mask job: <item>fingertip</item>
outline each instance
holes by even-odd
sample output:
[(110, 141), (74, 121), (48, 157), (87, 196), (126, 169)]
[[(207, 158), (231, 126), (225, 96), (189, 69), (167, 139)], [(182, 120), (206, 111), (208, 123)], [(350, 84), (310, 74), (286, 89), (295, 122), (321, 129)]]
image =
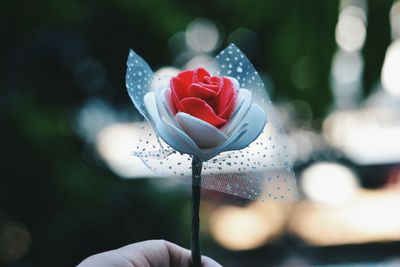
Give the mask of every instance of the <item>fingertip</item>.
[[(171, 266), (190, 266), (191, 259), (191, 255), (190, 250), (181, 247), (175, 244), (168, 241), (163, 240), (160, 242), (162, 242), (166, 245), (167, 249), (169, 252), (171, 262)], [(206, 256), (201, 256), (202, 262), (203, 267), (221, 267), (223, 266), (211, 258)]]
[(206, 256), (202, 256), (202, 259), (203, 267), (221, 267), (223, 266), (211, 258)]

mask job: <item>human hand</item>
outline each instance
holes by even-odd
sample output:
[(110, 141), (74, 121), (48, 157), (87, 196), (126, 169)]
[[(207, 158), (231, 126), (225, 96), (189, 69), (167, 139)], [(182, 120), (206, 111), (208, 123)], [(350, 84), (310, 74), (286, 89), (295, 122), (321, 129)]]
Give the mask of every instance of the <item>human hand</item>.
[[(170, 242), (162, 240), (150, 240), (129, 245), (118, 249), (105, 252), (91, 256), (80, 263), (77, 267), (191, 267), (191, 253), (190, 251)], [(219, 267), (222, 266), (210, 258), (202, 256), (203, 267)]]

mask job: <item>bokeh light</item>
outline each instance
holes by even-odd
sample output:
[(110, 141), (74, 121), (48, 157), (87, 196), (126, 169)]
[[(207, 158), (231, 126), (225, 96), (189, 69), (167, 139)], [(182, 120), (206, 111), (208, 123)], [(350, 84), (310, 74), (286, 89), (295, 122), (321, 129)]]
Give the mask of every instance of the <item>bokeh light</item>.
[(25, 255), (28, 251), (30, 249), (32, 240), (30, 234), (24, 225), (11, 221), (0, 224), (0, 264), (3, 264), (13, 262), (19, 259)]
[[(336, 34), (335, 32), (336, 41), (339, 47), (344, 50), (350, 52), (358, 50), (363, 47), (366, 37), (366, 17), (365, 10), (360, 6), (351, 4), (344, 7), (340, 12), (339, 18), (338, 22), (336, 26)], [(363, 1), (357, 1), (362, 3)]]
[(396, 40), (391, 44), (387, 50), (385, 57), (384, 63), (382, 69), (382, 75), (381, 77), (383, 88), (393, 95), (400, 96), (400, 77), (399, 73), (400, 65), (400, 40)]
[(210, 218), (211, 230), (217, 241), (226, 247), (232, 250), (243, 250), (255, 248), (262, 245), (266, 240), (270, 234), (270, 230), (268, 225), (260, 214), (254, 211), (233, 207), (220, 207)]
[(400, 1), (395, 1), (392, 7), (391, 6), (390, 17), (390, 22), (392, 33), (392, 38), (395, 39), (400, 37)]
[(91, 142), (95, 141), (97, 135), (100, 130), (105, 127), (111, 123), (115, 122), (117, 116), (112, 108), (107, 103), (102, 100), (98, 99), (89, 99), (80, 109), (77, 113), (73, 125), (74, 131), (87, 141)]
[(213, 57), (203, 54), (201, 55), (194, 56), (193, 58), (192, 58), (185, 64), (184, 69), (195, 69), (201, 67), (205, 68), (206, 69), (211, 73), (215, 73), (218, 67), (214, 66), (214, 61)]
[(350, 53), (339, 50), (335, 55), (333, 61), (333, 77), (338, 83), (347, 84), (353, 84), (359, 80), (361, 76), (363, 68), (363, 59), (359, 53)]
[(400, 161), (400, 144), (397, 140), (400, 135), (400, 119), (398, 109), (387, 106), (385, 107), (373, 107), (357, 110), (337, 111), (329, 115), (325, 120), (323, 124), (323, 134), (328, 143), (344, 152), (352, 160), (360, 164), (368, 164), (391, 163)]
[(331, 162), (320, 162), (310, 166), (301, 173), (301, 183), (302, 189), (306, 195), (306, 196), (314, 201), (330, 205), (337, 206), (343, 205), (352, 199), (358, 187), (358, 183), (354, 173), (348, 168), (339, 164)]
[(362, 82), (364, 67), (364, 60), (360, 51), (363, 47), (366, 39), (367, 29), (367, 2), (364, 0), (343, 0), (340, 4), (340, 10), (336, 27), (335, 34), (336, 42), (339, 48), (333, 57), (331, 71), (331, 87), (334, 99), (334, 107), (344, 109), (357, 107), (362, 95), (363, 86)]
[(357, 106), (359, 100), (361, 96), (362, 91), (361, 83), (364, 66), (364, 62), (362, 56), (359, 52), (347, 52), (342, 50), (338, 50), (335, 54), (333, 59), (332, 66), (332, 79), (331, 81), (336, 107), (341, 108), (349, 108)]
[(172, 67), (166, 66), (168, 67), (163, 67), (159, 69), (154, 73), (154, 77), (150, 85), (153, 90), (164, 87), (169, 86), (169, 81), (171, 78), (171, 77), (175, 76), (179, 73), (179, 69)]
[(312, 156), (314, 152), (319, 150), (322, 146), (321, 139), (320, 135), (312, 131), (308, 130), (295, 130), (290, 133), (288, 137), (288, 141), (290, 145), (291, 155), (292, 159), (298, 162), (307, 162)]
[(193, 21), (187, 26), (186, 33), (186, 41), (188, 46), (193, 50), (197, 52), (211, 52), (218, 48), (221, 42), (218, 29), (216, 25), (212, 20), (200, 18)]
[(254, 203), (245, 207), (239, 207), (226, 205), (219, 207), (211, 212), (209, 222), (210, 232), (217, 241), (223, 246), (231, 250), (248, 250), (256, 248), (266, 244), (270, 240), (275, 238), (283, 232), (284, 225), (290, 210), (291, 204), (287, 203), (267, 202), (263, 203)]
[(400, 214), (395, 211), (400, 203), (400, 197), (397, 192), (385, 190), (375, 191), (363, 190), (358, 192), (355, 196), (347, 205), (339, 207), (332, 207), (320, 205), (310, 202), (302, 202), (294, 209), (293, 214), (290, 220), (290, 229), (308, 242), (314, 245), (323, 246), (343, 244), (351, 244), (382, 241), (389, 241), (400, 240)]
[(109, 167), (118, 175), (125, 178), (153, 177), (154, 175), (140, 159), (132, 155), (132, 152), (139, 143), (141, 128), (145, 125), (141, 123), (115, 123), (104, 128), (97, 134), (96, 144), (97, 150), (99, 154), (106, 162)]

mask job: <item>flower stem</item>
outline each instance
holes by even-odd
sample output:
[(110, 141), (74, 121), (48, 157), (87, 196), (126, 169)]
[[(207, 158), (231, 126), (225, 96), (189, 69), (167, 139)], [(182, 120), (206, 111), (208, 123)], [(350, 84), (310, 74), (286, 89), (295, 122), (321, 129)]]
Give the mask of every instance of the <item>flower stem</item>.
[(201, 179), (202, 161), (195, 157), (193, 157), (192, 164), (192, 232), (191, 247), (192, 263), (192, 267), (202, 267), (201, 260), (201, 252), (199, 234), (199, 226), (200, 222), (199, 213), (200, 202), (201, 190)]

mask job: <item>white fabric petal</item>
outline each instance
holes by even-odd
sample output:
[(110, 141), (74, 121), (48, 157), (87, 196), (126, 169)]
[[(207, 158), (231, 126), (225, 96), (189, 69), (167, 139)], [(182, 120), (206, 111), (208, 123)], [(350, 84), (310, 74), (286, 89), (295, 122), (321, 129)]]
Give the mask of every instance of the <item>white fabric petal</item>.
[(152, 126), (154, 126), (160, 122), (161, 120), (161, 116), (160, 118), (159, 112), (157, 108), (156, 99), (156, 94), (153, 92), (149, 92), (151, 93), (147, 93), (144, 97), (144, 104), (148, 114), (149, 114), (150, 118), (150, 122), (155, 125)]
[[(183, 153), (187, 153), (197, 157), (202, 158), (203, 157), (203, 153), (199, 148), (195, 142), (184, 132), (174, 125), (167, 121), (165, 117), (162, 118), (162, 123), (165, 127), (165, 128), (170, 134), (174, 136), (177, 141), (172, 141), (172, 143), (168, 142), (168, 144), (179, 152)], [(184, 150), (179, 150), (179, 149), (175, 147), (175, 143), (173, 142), (177, 142), (179, 144), (183, 143), (188, 148)], [(190, 152), (187, 151), (190, 150)]]
[(196, 151), (189, 145), (188, 145), (180, 139), (176, 137), (173, 133), (171, 133), (165, 124), (164, 120), (161, 118), (157, 108), (156, 101), (156, 95), (153, 91), (145, 95), (144, 100), (145, 107), (150, 117), (150, 122), (153, 126), (158, 135), (168, 144), (173, 148), (179, 152), (184, 153), (192, 154)]
[(157, 107), (161, 117), (166, 117), (170, 123), (175, 124), (176, 124), (174, 117), (174, 108), (172, 102), (169, 88), (157, 88), (155, 94), (156, 92), (156, 101)]
[(243, 118), (242, 123), (248, 123), (247, 132), (240, 138), (236, 141), (229, 145), (226, 149), (226, 151), (231, 150), (237, 150), (242, 149), (246, 147), (256, 139), (261, 133), (265, 126), (266, 122), (266, 114), (264, 110), (260, 106), (256, 104), (252, 104), (244, 119)]
[(238, 102), (231, 116), (228, 121), (221, 129), (226, 135), (230, 136), (237, 128), (243, 120), (250, 108), (252, 100), (252, 94), (249, 90), (245, 89), (240, 89), (239, 91), (238, 98)]
[(226, 142), (220, 146), (215, 148), (205, 149), (202, 150), (203, 154), (204, 154), (203, 159), (204, 157), (203, 161), (206, 161), (214, 157), (220, 153), (228, 150), (228, 148), (231, 144), (236, 142), (239, 139), (245, 134), (246, 134), (247, 130), (246, 128), (248, 124), (249, 123), (245, 122), (241, 126), (232, 136), (230, 136)]
[(203, 149), (206, 148), (210, 148), (218, 146), (222, 144), (227, 140), (227, 136), (220, 130), (212, 125), (202, 120), (192, 116), (186, 113), (179, 112), (175, 115), (175, 119), (188, 136), (197, 144), (199, 148)]
[[(161, 125), (174, 137), (169, 140), (166, 140), (171, 147), (182, 153), (186, 153), (198, 157), (201, 161), (206, 161), (214, 157), (220, 153), (226, 150), (227, 147), (233, 143), (234, 143), (244, 135), (246, 134), (247, 130), (246, 128), (248, 124), (247, 122), (243, 123), (239, 129), (224, 143), (218, 147), (206, 149), (200, 149), (194, 141), (184, 132), (170, 123), (163, 117)], [(182, 143), (185, 145), (185, 148), (182, 147)], [(181, 145), (179, 148), (175, 145)]]
[(179, 138), (172, 132), (171, 131), (167, 124), (163, 122), (160, 123), (156, 125), (158, 135), (170, 146), (177, 151), (183, 153), (191, 154), (192, 155), (196, 153), (198, 153), (190, 145), (186, 144), (183, 140)]

